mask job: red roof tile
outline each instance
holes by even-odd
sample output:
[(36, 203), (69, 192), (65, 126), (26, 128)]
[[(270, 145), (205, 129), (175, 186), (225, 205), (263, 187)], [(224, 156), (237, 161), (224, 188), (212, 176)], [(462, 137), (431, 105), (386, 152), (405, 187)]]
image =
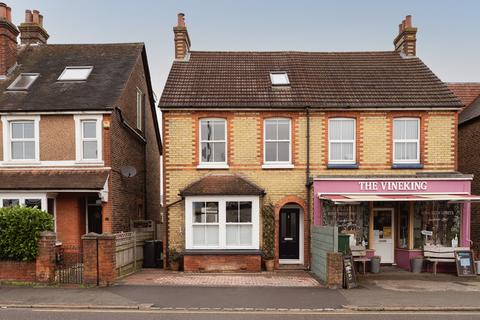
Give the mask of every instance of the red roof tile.
[[(446, 107), (460, 108), (464, 104), (433, 73), (419, 58), (403, 58), (398, 52), (344, 52), (340, 53), (304, 52), (192, 52), (188, 61), (174, 61), (159, 104), (160, 108), (230, 108), (234, 107), (267, 108), (317, 107), (322, 108), (369, 107), (378, 108), (393, 107), (397, 108)], [(272, 87), (269, 75), (273, 71), (287, 71), (291, 85), (286, 87)]]
[(467, 83), (447, 83), (448, 88), (453, 91), (453, 93), (466, 105), (464, 106), (469, 106), (476, 98), (480, 96), (480, 83), (471, 83), (465, 82)]

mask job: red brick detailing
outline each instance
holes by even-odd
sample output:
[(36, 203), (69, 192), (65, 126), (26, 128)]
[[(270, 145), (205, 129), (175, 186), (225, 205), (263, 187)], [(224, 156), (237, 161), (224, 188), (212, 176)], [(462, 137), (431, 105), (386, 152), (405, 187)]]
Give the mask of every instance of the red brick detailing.
[(275, 205), (275, 268), (279, 268), (279, 238), (280, 216), (280, 211), (282, 207), (288, 204), (296, 204), (300, 206), (303, 210), (304, 224), (304, 240), (303, 238), (304, 246), (304, 266), (309, 269), (310, 247), (310, 219), (305, 200), (297, 196), (293, 195), (290, 195), (285, 197), (278, 201)]
[(85, 204), (87, 195), (82, 195), (71, 193), (59, 193), (56, 199), (56, 227), (58, 239), (66, 246), (76, 246), (80, 247), (81, 243), (80, 239), (82, 235), (86, 233), (86, 213)]
[(39, 247), (36, 261), (29, 262), (9, 261), (0, 261), (0, 280), (50, 283), (54, 280), (55, 266), (55, 233), (51, 232), (42, 232), (39, 241)]
[(230, 271), (238, 271), (257, 272), (261, 271), (261, 255), (235, 255), (231, 254), (221, 255), (211, 254), (213, 255), (204, 254), (206, 255), (184, 255), (184, 271), (189, 272), (197, 272), (202, 271), (207, 272)]
[(335, 289), (341, 287), (343, 282), (343, 265), (342, 254), (337, 252), (327, 252), (327, 287)]
[(38, 252), (36, 262), (36, 281), (39, 282), (46, 283), (53, 282), (55, 277), (55, 253), (56, 233), (46, 231), (41, 233), (41, 234), (38, 246)]

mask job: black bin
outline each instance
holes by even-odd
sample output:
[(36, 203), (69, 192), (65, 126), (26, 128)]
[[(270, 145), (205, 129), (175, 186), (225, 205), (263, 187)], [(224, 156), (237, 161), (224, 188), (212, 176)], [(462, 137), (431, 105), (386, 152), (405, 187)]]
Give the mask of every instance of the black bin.
[(163, 266), (163, 241), (159, 240), (154, 240), (154, 246), (155, 250), (154, 255), (155, 267), (160, 268), (164, 267)]
[(143, 268), (154, 268), (156, 267), (155, 258), (155, 244), (154, 240), (146, 240), (144, 246)]

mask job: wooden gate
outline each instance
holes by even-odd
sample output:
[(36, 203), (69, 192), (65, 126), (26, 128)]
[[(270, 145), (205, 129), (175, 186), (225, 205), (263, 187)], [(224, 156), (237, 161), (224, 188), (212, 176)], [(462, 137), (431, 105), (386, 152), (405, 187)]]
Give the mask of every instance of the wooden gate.
[(143, 248), (145, 240), (153, 239), (153, 232), (124, 232), (115, 234), (116, 246), (116, 268), (117, 278), (119, 278), (134, 273), (142, 268), (143, 260)]

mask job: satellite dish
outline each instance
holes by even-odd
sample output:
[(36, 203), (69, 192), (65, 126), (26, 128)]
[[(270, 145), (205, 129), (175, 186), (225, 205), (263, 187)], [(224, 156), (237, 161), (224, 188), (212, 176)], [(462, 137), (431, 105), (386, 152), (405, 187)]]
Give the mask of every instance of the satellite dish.
[(120, 169), (121, 173), (124, 177), (132, 177), (136, 175), (137, 173), (137, 171), (135, 167), (131, 166), (125, 166)]

